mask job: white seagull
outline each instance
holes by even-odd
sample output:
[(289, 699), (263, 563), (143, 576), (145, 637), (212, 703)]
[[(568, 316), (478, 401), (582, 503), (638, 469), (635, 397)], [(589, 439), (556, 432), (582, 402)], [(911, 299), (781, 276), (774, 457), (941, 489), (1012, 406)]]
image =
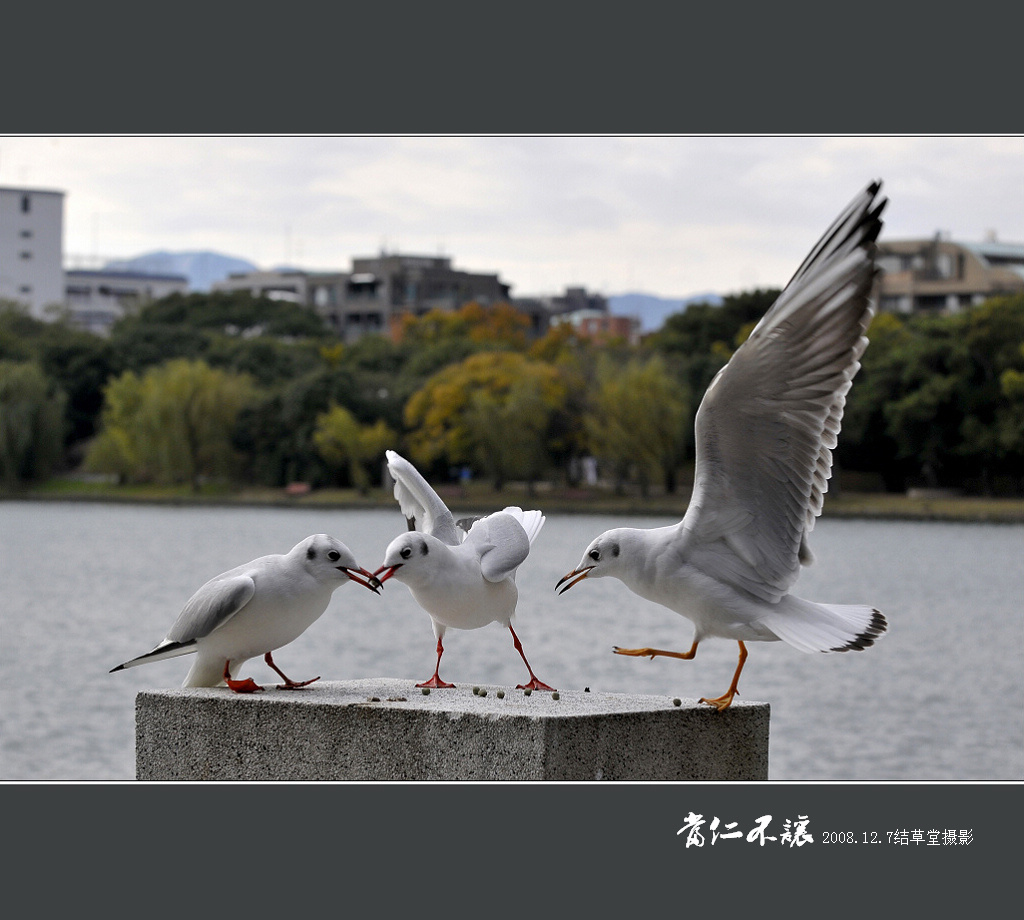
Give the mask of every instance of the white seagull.
[(359, 566), (347, 545), (325, 534), (306, 537), (288, 553), (263, 556), (218, 575), (207, 582), (188, 601), (164, 639), (149, 652), (112, 668), (111, 672), (195, 652), (196, 659), (184, 681), (182, 687), (211, 687), (225, 684), (234, 692), (252, 692), (264, 689), (252, 679), (236, 680), (237, 672), (247, 660), (263, 654), (265, 662), (285, 680), (280, 689), (299, 689), (320, 678), (295, 683), (274, 664), (271, 652), (295, 640), (325, 612), (335, 590), (350, 579), (376, 592), (379, 585), (371, 573)]
[(444, 650), (442, 640), (447, 628), (474, 629), (496, 622), (508, 628), (531, 677), (528, 683), (517, 685), (517, 689), (554, 690), (535, 676), (511, 623), (519, 600), (515, 577), (545, 519), (540, 511), (510, 507), (473, 521), (456, 521), (448, 508), (413, 465), (394, 451), (386, 451), (388, 469), (395, 483), (394, 494), (411, 530), (390, 542), (382, 566), (373, 574), (382, 583), (393, 577), (407, 585), (417, 603), (430, 615), (436, 642), (437, 661), (432, 677), (416, 687), (446, 688), (455, 686), (440, 679), (439, 664)]
[(745, 641), (784, 641), (803, 651), (842, 651), (868, 648), (887, 628), (886, 618), (874, 607), (815, 603), (789, 594), (802, 566), (813, 561), (806, 539), (821, 511), (846, 398), (867, 342), (865, 333), (874, 311), (870, 293), (876, 276), (874, 253), (886, 199), (877, 199), (882, 184), (873, 182), (849, 204), (811, 251), (776, 301), (710, 384), (696, 415), (696, 467), (692, 498), (681, 523), (654, 529), (618, 528), (603, 533), (588, 546), (579, 565), (555, 585), (561, 594), (587, 577), (616, 576), (634, 593), (687, 617), (694, 625), (692, 648), (685, 652), (614, 648), (618, 655), (693, 659), (700, 641), (714, 636), (738, 641), (739, 661), (729, 688), (720, 698), (699, 700), (724, 711), (732, 702), (747, 654)]

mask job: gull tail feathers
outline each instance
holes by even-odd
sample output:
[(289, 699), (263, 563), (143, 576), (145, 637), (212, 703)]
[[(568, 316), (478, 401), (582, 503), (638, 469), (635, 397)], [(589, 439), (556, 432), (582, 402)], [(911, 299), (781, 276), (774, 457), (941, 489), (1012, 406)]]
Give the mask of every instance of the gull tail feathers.
[(545, 516), (538, 510), (523, 511), (522, 509), (516, 506), (510, 506), (503, 509), (503, 513), (511, 514), (517, 520), (526, 532), (531, 544), (534, 540), (541, 529), (545, 521)]
[(109, 673), (138, 666), (142, 664), (173, 658), (195, 652), (195, 640), (184, 642), (169, 641), (162, 643), (149, 652), (121, 664), (112, 669)]
[(888, 628), (887, 620), (881, 612), (871, 606), (820, 604), (789, 595), (779, 601), (778, 608), (763, 617), (760, 622), (779, 638), (801, 651), (814, 652), (827, 652), (861, 650), (871, 646)]

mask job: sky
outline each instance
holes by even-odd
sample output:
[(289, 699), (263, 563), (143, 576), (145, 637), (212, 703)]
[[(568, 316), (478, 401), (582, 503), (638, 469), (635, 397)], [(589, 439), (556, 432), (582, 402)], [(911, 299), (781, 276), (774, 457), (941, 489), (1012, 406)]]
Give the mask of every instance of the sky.
[(783, 286), (831, 220), (870, 180), (880, 179), (889, 198), (883, 240), (943, 236), (977, 243), (994, 233), (1000, 241), (1024, 244), (1024, 136), (102, 136), (0, 135), (0, 185), (64, 191), (64, 252), (69, 267), (86, 267), (150, 252), (208, 250), (249, 260), (264, 269), (287, 265), (310, 270), (349, 271), (352, 258), (390, 253), (450, 257), (455, 269), (499, 275), (517, 297), (560, 293), (573, 285), (607, 296), (636, 291), (673, 299)]

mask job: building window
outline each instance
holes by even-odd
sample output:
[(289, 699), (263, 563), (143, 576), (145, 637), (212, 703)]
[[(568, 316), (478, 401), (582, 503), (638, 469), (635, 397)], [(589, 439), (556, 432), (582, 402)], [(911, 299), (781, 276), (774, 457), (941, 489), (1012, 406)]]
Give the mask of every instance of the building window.
[(20, 231), (21, 238), (29, 239), (33, 236), (32, 230), (28, 229), (24, 229)]
[(30, 213), (31, 200), (29, 195), (23, 195), (21, 199), (21, 209), (22, 213)]
[(29, 285), (21, 285), (19, 288), (19, 293), (26, 295), (31, 295), (32, 291), (32, 287)]
[(28, 260), (32, 258), (32, 253), (29, 251), (21, 251), (19, 255), (22, 260)]

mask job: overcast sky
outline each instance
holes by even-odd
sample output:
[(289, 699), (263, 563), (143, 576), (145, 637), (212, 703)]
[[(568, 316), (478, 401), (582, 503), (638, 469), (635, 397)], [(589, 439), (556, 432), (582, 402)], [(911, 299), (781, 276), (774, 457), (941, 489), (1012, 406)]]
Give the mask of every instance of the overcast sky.
[(672, 298), (783, 285), (832, 218), (870, 179), (881, 178), (890, 201), (882, 238), (929, 237), (940, 231), (960, 241), (977, 242), (994, 232), (1000, 240), (1024, 244), (1024, 136), (913, 137), (833, 136), (464, 137), (238, 136), (218, 137), (0, 136), (0, 184), (65, 191), (65, 259), (125, 258), (157, 250), (209, 250), (250, 260), (264, 269), (286, 264), (313, 270), (349, 270), (352, 258), (387, 252), (451, 256), (455, 269), (498, 274), (516, 296), (559, 292), (575, 284), (609, 296), (635, 290)]

